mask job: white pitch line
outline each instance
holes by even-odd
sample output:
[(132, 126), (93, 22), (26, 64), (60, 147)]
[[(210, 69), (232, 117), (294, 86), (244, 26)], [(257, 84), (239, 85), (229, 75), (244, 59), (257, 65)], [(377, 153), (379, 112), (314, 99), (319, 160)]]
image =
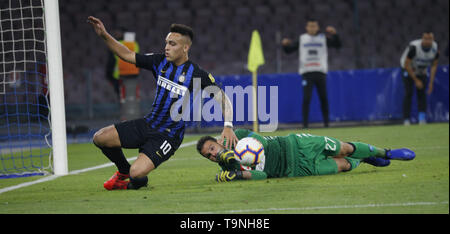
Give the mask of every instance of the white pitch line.
[[(20, 184), (0, 189), (0, 194), (10, 191), (26, 187), (44, 182), (50, 181), (58, 178), (63, 176), (65, 175), (50, 175), (50, 176), (33, 181)], [(111, 163), (107, 163), (96, 166), (78, 170), (75, 170), (68, 173), (68, 175), (73, 175), (82, 173), (90, 171), (104, 168), (109, 167), (114, 165), (114, 164), (110, 162)], [(194, 141), (190, 142), (184, 143), (180, 145), (179, 149), (182, 148), (194, 145), (198, 142), (197, 141)], [(126, 159), (129, 161), (132, 161), (136, 159), (137, 157), (138, 156)], [(173, 159), (169, 161), (176, 160), (178, 159)]]
[(181, 213), (184, 214), (211, 214), (234, 213), (253, 213), (258, 212), (281, 211), (303, 211), (312, 210), (335, 209), (343, 209), (366, 208), (389, 207), (419, 206), (427, 206), (440, 205), (444, 205), (449, 203), (447, 200), (442, 202), (413, 202), (401, 203), (379, 204), (368, 204), (346, 205), (327, 206), (307, 207), (300, 207), (278, 208), (252, 209), (242, 210), (234, 210), (214, 211), (210, 211), (190, 213)]
[[(95, 170), (104, 168), (115, 165), (112, 162), (108, 163), (107, 163), (93, 167), (83, 169), (72, 171), (69, 174), (71, 175), (78, 174), (94, 170)], [(189, 142), (182, 144), (181, 144), (179, 148), (182, 148), (194, 145), (198, 142), (196, 141), (191, 141), (193, 142)], [(126, 159), (129, 161), (133, 161), (137, 159), (137, 156)], [(176, 159), (171, 159), (170, 161), (176, 160), (180, 160), (175, 158)], [(167, 162), (169, 162), (168, 160)]]
[[(41, 179), (12, 186), (1, 189), (0, 190), (0, 194), (17, 189), (37, 184), (44, 182), (50, 181), (55, 179), (61, 177), (61, 176), (52, 175)], [(112, 163), (106, 163), (104, 164), (93, 167), (77, 170), (69, 172), (68, 176), (69, 175), (73, 175), (82, 173), (107, 167), (115, 165)], [(198, 142), (196, 141), (191, 141), (193, 142), (188, 142), (180, 145), (179, 149), (180, 148), (188, 147), (189, 146), (194, 145)], [(136, 159), (138, 157), (133, 157), (126, 160), (131, 161), (132, 161)], [(448, 148), (448, 146), (437, 146), (438, 147), (444, 148)], [(431, 148), (429, 147), (418, 147), (418, 149), (427, 148)], [(184, 160), (182, 159), (173, 159), (169, 161), (178, 160)], [(219, 136), (215, 137), (218, 138)]]

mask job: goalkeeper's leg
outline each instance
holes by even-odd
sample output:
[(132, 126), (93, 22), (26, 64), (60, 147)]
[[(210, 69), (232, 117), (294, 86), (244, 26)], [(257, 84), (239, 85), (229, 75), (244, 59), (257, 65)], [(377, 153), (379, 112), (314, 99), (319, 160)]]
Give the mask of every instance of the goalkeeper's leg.
[(338, 157), (348, 157), (361, 160), (363, 162), (370, 164), (374, 166), (388, 166), (391, 159), (396, 160), (411, 160), (415, 158), (415, 153), (411, 150), (405, 148), (390, 150), (379, 148), (366, 143), (358, 142), (341, 143), (341, 149), (339, 153)]
[(359, 159), (363, 159), (371, 157), (381, 158), (389, 160), (393, 159), (394, 160), (413, 160), (415, 157), (415, 153), (411, 150), (406, 148), (394, 149), (392, 150), (379, 148), (365, 143), (357, 142), (351, 142), (347, 144), (353, 145), (354, 151), (348, 156)]

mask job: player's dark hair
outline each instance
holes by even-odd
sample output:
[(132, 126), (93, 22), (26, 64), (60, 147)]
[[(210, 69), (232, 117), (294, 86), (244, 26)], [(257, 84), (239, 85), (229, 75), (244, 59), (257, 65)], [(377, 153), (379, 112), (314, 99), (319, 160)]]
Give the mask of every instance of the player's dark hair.
[(203, 156), (201, 153), (201, 151), (203, 147), (203, 146), (206, 142), (210, 140), (210, 141), (217, 142), (217, 139), (213, 137), (209, 136), (204, 136), (198, 140), (197, 145), (197, 149), (198, 153), (199, 153)]
[(172, 24), (170, 27), (170, 32), (174, 32), (179, 33), (185, 36), (188, 36), (193, 42), (194, 34), (192, 28), (186, 25), (180, 24)]
[(434, 36), (434, 33), (432, 32), (433, 31), (428, 30), (424, 31), (422, 35), (426, 34), (430, 35), (430, 34)]
[(313, 17), (307, 17), (306, 19), (306, 23), (311, 22), (317, 22), (320, 26), (320, 23), (318, 19)]

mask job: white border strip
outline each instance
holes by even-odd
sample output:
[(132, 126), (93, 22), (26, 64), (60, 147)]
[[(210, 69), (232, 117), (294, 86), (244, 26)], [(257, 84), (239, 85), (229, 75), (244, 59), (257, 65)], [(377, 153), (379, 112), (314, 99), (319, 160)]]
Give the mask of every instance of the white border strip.
[[(0, 189), (0, 194), (10, 191), (26, 187), (44, 182), (51, 181), (65, 175), (53, 175), (33, 181), (20, 184)], [(111, 162), (92, 167), (78, 170), (71, 171), (68, 175), (74, 175), (90, 171), (104, 168), (109, 167), (115, 165)], [(197, 144), (197, 141), (191, 141), (193, 142), (189, 142), (181, 144), (179, 148), (182, 148), (190, 146)], [(137, 157), (131, 157), (133, 158), (129, 158), (126, 160), (131, 161), (136, 160)], [(177, 159), (173, 159), (171, 160), (175, 160)]]

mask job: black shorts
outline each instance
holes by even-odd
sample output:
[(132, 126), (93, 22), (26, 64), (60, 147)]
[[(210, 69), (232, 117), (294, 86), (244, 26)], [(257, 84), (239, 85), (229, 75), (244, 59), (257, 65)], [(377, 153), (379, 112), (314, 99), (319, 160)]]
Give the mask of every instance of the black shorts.
[(139, 148), (139, 153), (143, 153), (151, 159), (156, 168), (163, 162), (169, 159), (179, 147), (183, 139), (168, 136), (167, 134), (160, 132), (148, 125), (145, 119), (137, 119), (135, 120), (125, 121), (114, 125), (118, 133), (122, 148), (133, 149)]

